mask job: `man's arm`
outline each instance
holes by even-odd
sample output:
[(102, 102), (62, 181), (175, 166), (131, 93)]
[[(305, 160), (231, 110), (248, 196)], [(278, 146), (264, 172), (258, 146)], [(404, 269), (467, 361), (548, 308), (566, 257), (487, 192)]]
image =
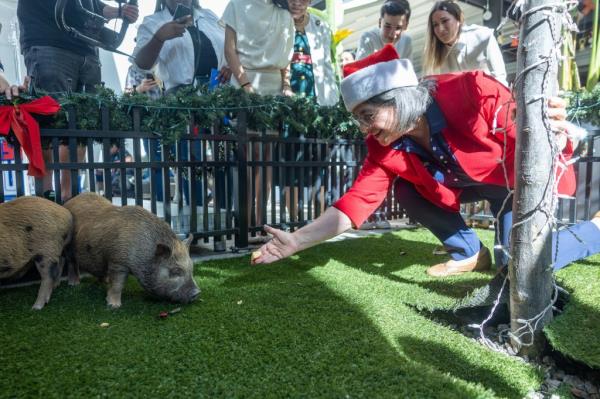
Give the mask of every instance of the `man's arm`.
[(106, 19), (125, 18), (131, 23), (134, 23), (138, 18), (139, 14), (139, 10), (137, 5), (126, 4), (121, 7), (120, 14), (118, 7), (108, 6), (101, 2), (102, 12), (103, 15)]

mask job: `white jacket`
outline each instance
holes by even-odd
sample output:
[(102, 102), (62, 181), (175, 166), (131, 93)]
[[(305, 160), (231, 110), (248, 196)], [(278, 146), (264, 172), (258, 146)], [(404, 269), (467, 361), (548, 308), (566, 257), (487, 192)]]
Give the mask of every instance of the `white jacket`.
[(315, 83), (315, 92), (319, 105), (330, 106), (335, 105), (339, 100), (339, 92), (336, 77), (331, 58), (331, 43), (332, 37), (330, 29), (327, 24), (316, 16), (311, 14), (308, 23), (305, 28), (305, 32), (307, 37), (311, 53), (312, 65)]
[(505, 66), (502, 54), (492, 29), (483, 26), (475, 25), (464, 25), (458, 40), (450, 49), (447, 53), (445, 60), (437, 72), (442, 73), (476, 70), (482, 70), (491, 75), (507, 86), (507, 78)]
[[(165, 41), (155, 64), (156, 71), (159, 78), (164, 82), (166, 91), (179, 85), (193, 83), (195, 70), (194, 59), (194, 48), (191, 36), (186, 29), (183, 36)], [(219, 70), (225, 63), (224, 52), (224, 28), (218, 23), (219, 19), (212, 11), (202, 8), (194, 8), (194, 23), (209, 39), (217, 57)], [(164, 9), (149, 16), (145, 17), (138, 30), (136, 41), (136, 46), (133, 52), (133, 58), (152, 38), (159, 28), (168, 22), (172, 21), (173, 17), (168, 10)]]

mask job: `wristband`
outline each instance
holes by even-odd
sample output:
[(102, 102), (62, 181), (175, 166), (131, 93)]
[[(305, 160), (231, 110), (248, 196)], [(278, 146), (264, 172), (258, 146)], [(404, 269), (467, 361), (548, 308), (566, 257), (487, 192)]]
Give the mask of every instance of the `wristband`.
[(240, 86), (242, 88), (247, 87), (245, 86), (251, 85), (251, 81), (250, 83), (249, 81), (245, 83)]

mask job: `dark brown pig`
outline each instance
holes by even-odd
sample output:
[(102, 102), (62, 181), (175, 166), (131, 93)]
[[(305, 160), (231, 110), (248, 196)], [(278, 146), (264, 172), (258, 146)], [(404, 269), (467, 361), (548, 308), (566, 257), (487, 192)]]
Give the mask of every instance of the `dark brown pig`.
[(184, 241), (179, 240), (166, 222), (139, 206), (115, 206), (103, 197), (93, 193), (83, 193), (68, 201), (64, 206), (72, 213), (74, 221), (74, 232), (71, 250), (70, 274), (72, 283), (78, 282), (80, 270), (85, 271), (108, 283), (107, 302), (110, 307), (118, 309), (121, 305), (121, 294), (129, 273), (134, 275), (145, 290), (156, 296), (178, 302), (189, 303), (199, 295), (200, 291), (193, 278), (193, 264), (189, 254), (189, 248), (191, 237)]
[(32, 265), (35, 265), (41, 277), (41, 283), (33, 309), (40, 310), (49, 300), (53, 289), (59, 285), (64, 263), (63, 251), (71, 239), (73, 223), (70, 212), (53, 202), (40, 197), (24, 196), (8, 202), (0, 204), (0, 278), (18, 278), (26, 273)]

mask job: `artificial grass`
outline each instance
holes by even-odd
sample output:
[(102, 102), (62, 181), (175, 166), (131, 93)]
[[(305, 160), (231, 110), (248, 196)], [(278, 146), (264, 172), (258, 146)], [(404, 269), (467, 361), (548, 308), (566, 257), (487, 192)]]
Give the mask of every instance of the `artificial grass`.
[[(196, 278), (202, 289), (202, 301), (181, 307), (180, 312), (159, 320), (158, 313), (178, 306), (149, 298), (132, 278), (127, 284), (121, 309), (113, 312), (105, 307), (105, 288), (89, 278), (76, 288), (63, 285), (56, 290), (48, 306), (41, 312), (30, 311), (38, 286), (0, 291), (0, 334), (4, 342), (0, 347), (0, 397), (269, 397), (487, 398), (498, 397), (521, 398), (541, 384), (541, 372), (527, 364), (489, 350), (445, 326), (433, 322), (417, 310), (451, 305), (469, 290), (486, 283), (492, 275), (476, 273), (445, 279), (431, 279), (425, 273), (426, 267), (441, 260), (430, 253), (437, 241), (425, 230), (410, 230), (374, 237), (323, 244), (274, 265), (249, 266), (248, 257), (202, 263), (196, 267)], [(490, 242), (491, 235), (484, 231), (481, 238)], [(109, 328), (100, 328), (102, 322), (111, 323)]]
[(570, 292), (569, 300), (562, 314), (557, 317), (544, 330), (552, 346), (566, 356), (584, 363), (591, 367), (600, 369), (600, 255), (596, 255), (561, 270), (557, 274), (557, 281)]

